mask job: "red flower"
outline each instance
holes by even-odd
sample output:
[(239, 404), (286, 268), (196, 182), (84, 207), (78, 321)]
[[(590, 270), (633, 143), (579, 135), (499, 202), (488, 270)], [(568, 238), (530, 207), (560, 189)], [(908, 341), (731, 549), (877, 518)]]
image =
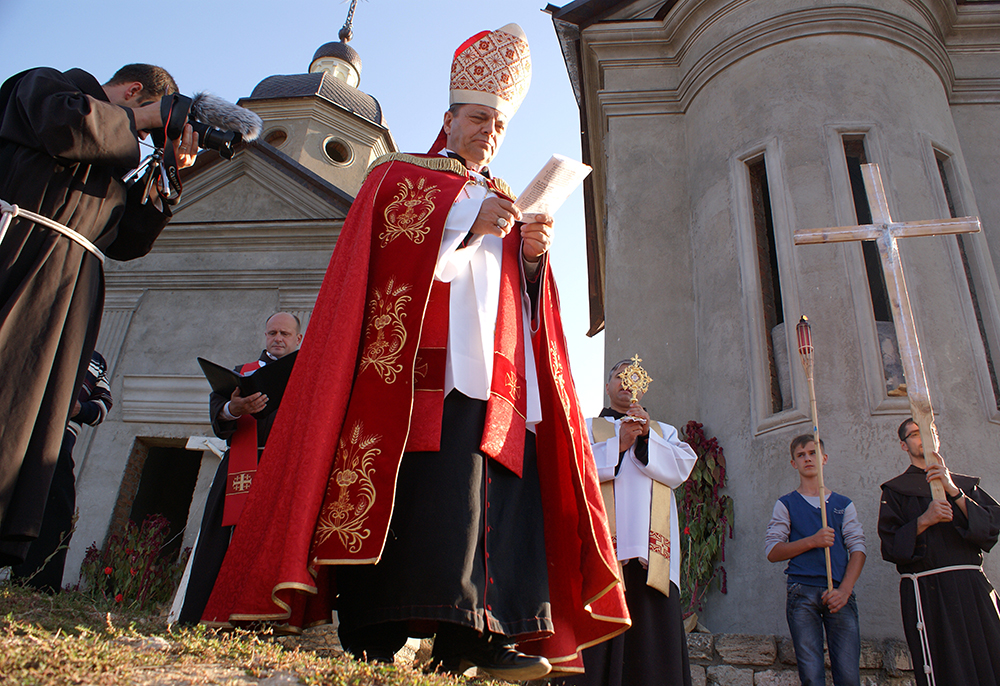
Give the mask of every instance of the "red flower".
[(684, 529), (683, 533), (686, 535), (690, 535), (690, 531), (689, 527), (686, 526)]
[(106, 567), (104, 571), (105, 575), (111, 575), (113, 571), (111, 567), (109, 566), (110, 567)]
[(115, 601), (120, 603), (123, 599), (123, 594), (120, 593), (115, 596)]
[(130, 568), (130, 574), (131, 576), (135, 576), (137, 574), (137, 570), (134, 568)]

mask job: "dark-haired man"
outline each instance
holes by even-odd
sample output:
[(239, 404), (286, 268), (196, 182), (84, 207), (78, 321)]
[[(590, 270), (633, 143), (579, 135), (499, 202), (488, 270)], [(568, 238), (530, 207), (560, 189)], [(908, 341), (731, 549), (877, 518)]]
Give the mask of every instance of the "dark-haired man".
[[(140, 162), (139, 135), (162, 126), (158, 100), (178, 89), (166, 71), (150, 65), (127, 65), (103, 86), (91, 75), (77, 68), (63, 73), (46, 67), (29, 70), (9, 78), (0, 88), (0, 201), (57, 222), (64, 230), (58, 231), (7, 211), (1, 217), (11, 221), (0, 243), (0, 367), (5, 373), (0, 408), (0, 566), (22, 562), (31, 541), (38, 536), (46, 500), (67, 420), (96, 342), (103, 305), (103, 258), (127, 260), (145, 255), (171, 216), (156, 198), (143, 205), (139, 183), (129, 191), (120, 179)], [(188, 125), (176, 148), (180, 167), (193, 163), (198, 141)]]
[[(226, 554), (233, 531), (232, 521), (238, 517), (236, 491), (230, 487), (230, 479), (243, 477), (233, 472), (234, 454), (242, 449), (252, 451), (251, 461), (254, 466), (267, 441), (276, 413), (272, 412), (256, 421), (252, 416), (264, 409), (269, 398), (259, 392), (242, 398), (238, 387), (229, 398), (214, 391), (210, 396), (210, 414), (214, 433), (230, 445), (218, 467), (207, 498), (199, 535), (189, 568), (188, 582), (177, 591), (182, 603), (176, 620), (182, 624), (198, 624)], [(299, 318), (291, 313), (279, 312), (269, 316), (265, 323), (265, 347), (257, 361), (235, 367), (236, 371), (246, 375), (298, 350), (303, 337)]]
[[(895, 564), (901, 575), (900, 599), (904, 630), (911, 654), (917, 686), (955, 684), (987, 686), (1000, 683), (1000, 615), (996, 593), (982, 568), (984, 554), (996, 544), (1000, 530), (1000, 505), (979, 487), (979, 478), (951, 473), (938, 454), (938, 465), (926, 465), (919, 426), (910, 417), (898, 427), (899, 444), (912, 463), (904, 473), (883, 484), (878, 526), (883, 559)], [(938, 478), (943, 484), (947, 500), (932, 500), (929, 482)]]

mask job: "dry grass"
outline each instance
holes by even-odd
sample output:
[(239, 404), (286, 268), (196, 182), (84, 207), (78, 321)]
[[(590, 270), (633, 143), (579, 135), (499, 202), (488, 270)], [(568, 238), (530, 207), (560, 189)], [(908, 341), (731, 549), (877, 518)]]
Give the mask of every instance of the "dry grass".
[(406, 666), (375, 666), (363, 664), (328, 650), (305, 650), (298, 642), (246, 631), (217, 632), (203, 627), (183, 628), (169, 626), (161, 616), (124, 611), (105, 612), (97, 608), (91, 598), (80, 593), (66, 592), (53, 596), (33, 592), (10, 582), (0, 582), (0, 682), (6, 685), (65, 685), (136, 686), (198, 684), (261, 684), (267, 686), (284, 686), (292, 684), (318, 684), (342, 686), (397, 685), (408, 686), (450, 686), (466, 682), (463, 678), (424, 673)]

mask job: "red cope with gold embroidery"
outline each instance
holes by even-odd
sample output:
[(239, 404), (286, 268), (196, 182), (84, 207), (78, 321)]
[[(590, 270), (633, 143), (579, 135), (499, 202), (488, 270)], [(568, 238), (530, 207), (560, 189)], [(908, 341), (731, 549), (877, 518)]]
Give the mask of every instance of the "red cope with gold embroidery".
[[(431, 298), (434, 269), (448, 212), (467, 180), (465, 175), (432, 173), (411, 165), (391, 162), (370, 172), (381, 177), (374, 204), (370, 265), (359, 364), (313, 542), (311, 557), (314, 563), (375, 561), (380, 557), (391, 513), (399, 462), (405, 449), (432, 449), (439, 445), (447, 334), (447, 287), (436, 287)], [(420, 411), (437, 411), (437, 421), (411, 422), (415, 403)], [(421, 427), (410, 440), (411, 426)], [(437, 424), (436, 432), (425, 428)]]
[[(376, 225), (373, 235), (361, 358), (318, 524), (311, 558), (316, 563), (375, 561), (381, 553), (391, 514), (400, 459), (405, 451), (435, 451), (440, 447), (449, 311), (449, 285), (434, 281), (433, 275), (447, 214), (467, 180), (467, 176), (424, 172), (411, 164), (390, 163), (373, 171), (383, 174), (375, 200)], [(504, 242), (501, 275), (501, 298), (495, 337), (494, 370), (482, 445), (485, 453), (521, 475), (525, 433), (524, 342), (520, 291), (520, 232), (512, 232)]]

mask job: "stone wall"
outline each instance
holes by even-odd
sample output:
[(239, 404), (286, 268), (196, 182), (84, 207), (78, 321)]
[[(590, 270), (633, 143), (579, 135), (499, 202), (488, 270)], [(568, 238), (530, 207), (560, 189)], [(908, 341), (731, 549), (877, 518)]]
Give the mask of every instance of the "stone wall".
[[(798, 686), (799, 682), (793, 646), (789, 637), (769, 635), (691, 633), (687, 636), (693, 686)], [(860, 665), (862, 686), (913, 686), (912, 665), (907, 647), (901, 640), (862, 640)], [(827, 657), (827, 683), (832, 683)]]

